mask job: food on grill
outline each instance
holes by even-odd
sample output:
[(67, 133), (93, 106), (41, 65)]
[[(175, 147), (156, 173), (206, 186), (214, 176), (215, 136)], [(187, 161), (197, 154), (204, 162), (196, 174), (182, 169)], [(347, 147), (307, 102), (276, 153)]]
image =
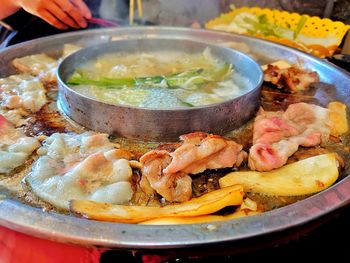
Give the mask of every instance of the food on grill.
[(20, 58), (13, 59), (13, 65), (18, 72), (31, 74), (31, 75), (39, 77), (43, 82), (48, 84), (52, 84), (56, 82), (55, 72), (57, 65), (57, 60), (45, 54), (35, 54), (37, 55), (32, 55)]
[(101, 203), (90, 201), (76, 200), (72, 200), (70, 204), (70, 210), (75, 213), (83, 216), (86, 218), (105, 221), (128, 223), (138, 223), (155, 218), (170, 217), (192, 217), (210, 214), (216, 212), (225, 207), (230, 206), (238, 206), (242, 204), (244, 195), (242, 186), (238, 185), (234, 185), (213, 191), (196, 198), (178, 204), (174, 204), (161, 207), (139, 206), (130, 206), (116, 205), (105, 203)]
[(175, 145), (175, 149), (171, 152), (166, 150), (153, 150), (147, 153), (140, 158), (142, 165), (142, 188), (148, 193), (152, 193), (152, 189), (169, 201), (181, 202), (189, 200), (192, 195), (192, 180), (189, 174), (197, 174), (203, 172), (208, 169), (216, 169), (234, 167), (239, 167), (248, 154), (242, 150), (243, 146), (220, 136), (199, 132), (179, 136), (182, 142)]
[(226, 221), (240, 218), (244, 217), (258, 215), (262, 212), (237, 210), (231, 214), (227, 215), (206, 215), (194, 217), (164, 217), (148, 220), (140, 223), (138, 224), (149, 225), (168, 225), (189, 224), (200, 224), (213, 222), (218, 221)]
[(317, 72), (299, 68), (299, 67), (293, 65), (289, 67), (285, 67), (285, 65), (281, 68), (277, 65), (268, 64), (264, 72), (264, 81), (273, 83), (277, 88), (282, 89), (291, 93), (295, 93), (296, 92), (305, 90), (309, 88), (310, 84), (319, 82), (320, 80)]
[(329, 110), (325, 108), (316, 105), (304, 103), (297, 103), (290, 105), (286, 111), (272, 112), (265, 111), (261, 109), (254, 122), (253, 141), (253, 145), (250, 149), (249, 154), (249, 166), (252, 170), (263, 171), (269, 171), (276, 168), (282, 167), (287, 161), (289, 157), (297, 151), (299, 146), (309, 147), (318, 145), (322, 142), (326, 142), (329, 137), (331, 124), (329, 114)]
[(25, 119), (30, 113), (35, 113), (39, 111), (47, 102), (46, 91), (43, 85), (38, 78), (32, 76), (27, 74), (21, 74), (17, 75), (13, 75), (9, 77), (0, 79), (0, 113), (4, 115), (7, 119), (17, 126), (21, 126), (26, 122)]
[[(192, 224), (207, 223), (217, 221), (225, 221), (239, 218), (243, 217), (257, 215), (262, 213), (258, 208), (257, 203), (253, 201), (248, 198), (244, 198), (242, 203), (240, 207), (238, 208), (232, 213), (224, 215), (206, 215), (191, 217), (163, 217), (149, 220), (141, 222), (140, 224), (151, 225), (163, 225), (184, 224)], [(247, 206), (246, 203), (250, 203), (250, 206)]]
[(95, 134), (87, 132), (79, 135), (75, 134), (54, 134), (45, 140), (42, 147), (38, 150), (39, 158), (33, 165), (32, 171), (26, 176), (25, 180), (29, 185), (32, 191), (42, 199), (55, 206), (62, 209), (68, 209), (69, 200), (74, 199), (84, 199), (117, 204), (123, 204), (128, 203), (133, 194), (131, 182), (132, 170), (124, 154), (120, 155), (120, 151), (115, 149), (116, 145), (110, 142), (106, 134)]
[(311, 17), (305, 14), (289, 13), (283, 10), (261, 8), (255, 7), (248, 7), (234, 8), (231, 12), (224, 14), (206, 23), (205, 27), (211, 29), (242, 34), (246, 34), (265, 39), (295, 48), (321, 58), (327, 57), (331, 57), (341, 43), (348, 30), (348, 25), (338, 21), (332, 21), (328, 18), (322, 18), (315, 16)]
[(7, 121), (1, 114), (0, 116), (0, 174), (8, 174), (12, 172), (16, 168), (22, 165), (27, 161), (30, 156), (40, 145), (39, 141), (33, 137), (28, 137), (24, 135), (21, 131), (14, 128), (12, 124)]
[(178, 51), (161, 51), (145, 53), (113, 53), (103, 55), (80, 66), (67, 81), (68, 85), (79, 93), (101, 101), (113, 104), (152, 108), (172, 108), (200, 106), (222, 102), (239, 96), (247, 89), (247, 80), (234, 71), (231, 65), (225, 63), (212, 55), (208, 48), (202, 53), (190, 54)]
[(313, 194), (314, 193), (319, 192), (331, 186), (338, 178), (338, 166), (336, 158), (334, 154), (324, 154), (302, 160), (268, 172), (244, 171), (233, 172), (221, 178), (219, 181), (221, 187), (225, 187), (238, 184), (243, 186), (245, 192), (251, 192), (275, 196), (293, 196)]
[[(264, 69), (274, 83), (290, 93), (283, 93), (275, 89), (273, 98), (266, 95), (267, 86), (263, 90), (262, 107), (254, 121), (224, 137), (200, 132), (196, 132), (180, 136), (180, 142), (168, 144), (140, 143), (72, 128), (71, 124), (59, 116), (51, 93), (55, 78), (49, 78), (60, 60), (81, 47), (66, 44), (60, 58), (55, 59), (43, 54), (34, 55), (16, 59), (14, 63), (18, 70), (27, 74), (14, 75), (0, 80), (0, 112), (5, 118), (0, 115), (0, 173), (10, 179), (23, 164), (28, 164), (23, 191), (51, 204), (54, 210), (68, 210), (91, 219), (129, 223), (156, 224), (185, 224), (227, 220), (243, 216), (254, 215), (289, 203), (284, 201), (274, 203), (273, 198), (290, 197), (293, 202), (329, 187), (340, 177), (337, 166), (344, 168), (343, 157), (348, 155), (342, 135), (348, 131), (346, 106), (340, 102), (330, 102), (327, 108), (315, 105), (326, 105), (329, 101), (317, 101), (308, 86), (318, 80), (318, 74), (291, 66), (288, 62), (271, 63)], [(110, 54), (90, 62), (78, 69), (69, 81), (77, 91), (109, 103), (147, 107), (189, 107), (219, 102), (241, 95), (246, 80), (239, 77), (231, 66), (215, 59), (207, 49), (203, 54), (184, 55), (180, 52), (143, 54)], [(14, 128), (19, 125), (29, 135), (45, 134), (50, 136), (40, 144), (37, 138), (25, 136), (21, 130)], [(39, 206), (34, 200), (33, 205)]]
[(281, 68), (276, 65), (270, 65), (270, 63), (264, 71), (264, 80), (271, 83), (275, 85), (279, 88), (292, 93), (305, 90), (313, 83), (319, 82), (319, 77), (317, 73), (303, 69), (293, 65), (289, 67), (285, 68)]
[(340, 102), (336, 101), (332, 102), (330, 102), (327, 107), (329, 109), (330, 113), (330, 119), (332, 124), (330, 130), (331, 128), (331, 135), (337, 137), (341, 136), (342, 135), (348, 131), (348, 125), (346, 111), (346, 105)]

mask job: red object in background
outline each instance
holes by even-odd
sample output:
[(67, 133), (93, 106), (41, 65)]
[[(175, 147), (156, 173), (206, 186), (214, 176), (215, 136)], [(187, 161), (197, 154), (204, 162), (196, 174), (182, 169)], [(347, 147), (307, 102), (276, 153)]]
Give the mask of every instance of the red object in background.
[(93, 17), (87, 21), (90, 22), (88, 23), (99, 25), (103, 27), (115, 27), (120, 26), (118, 22), (111, 20), (99, 18), (95, 18)]
[(105, 250), (101, 249), (80, 247), (41, 239), (24, 234), (2, 227), (0, 227), (0, 263), (18, 263), (18, 262), (35, 263), (98, 263), (101, 255)]

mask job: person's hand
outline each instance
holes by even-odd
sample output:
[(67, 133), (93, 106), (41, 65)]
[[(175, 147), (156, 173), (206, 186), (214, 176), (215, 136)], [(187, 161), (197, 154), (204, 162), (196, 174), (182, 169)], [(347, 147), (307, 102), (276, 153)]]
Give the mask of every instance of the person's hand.
[(53, 26), (59, 29), (67, 29), (68, 27), (79, 28), (84, 28), (88, 25), (86, 19), (91, 19), (91, 13), (89, 9), (82, 0), (20, 0), (16, 3), (26, 11), (32, 14), (41, 18)]

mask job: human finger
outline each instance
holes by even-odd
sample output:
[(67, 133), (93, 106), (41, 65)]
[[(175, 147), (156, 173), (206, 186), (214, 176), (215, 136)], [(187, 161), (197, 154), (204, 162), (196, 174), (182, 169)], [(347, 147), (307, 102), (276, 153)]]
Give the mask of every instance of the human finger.
[(58, 1), (60, 0), (56, 0), (55, 3), (66, 13), (74, 20), (79, 27), (84, 27), (84, 29), (87, 25), (87, 23), (81, 11), (77, 8), (68, 0), (64, 0)]
[(68, 26), (75, 28), (79, 28), (80, 26), (72, 19), (70, 15), (63, 11), (62, 10), (56, 3), (52, 2), (51, 2), (47, 4), (47, 10), (58, 19), (63, 23)]
[(64, 24), (60, 21), (48, 11), (46, 10), (42, 10), (44, 11), (41, 11), (40, 17), (46, 21), (46, 22), (55, 27), (62, 30), (69, 28)]
[(85, 1), (79, 0), (71, 0), (71, 1), (75, 7), (77, 7), (81, 12), (85, 18), (90, 19), (92, 16), (91, 12), (87, 5), (83, 2)]

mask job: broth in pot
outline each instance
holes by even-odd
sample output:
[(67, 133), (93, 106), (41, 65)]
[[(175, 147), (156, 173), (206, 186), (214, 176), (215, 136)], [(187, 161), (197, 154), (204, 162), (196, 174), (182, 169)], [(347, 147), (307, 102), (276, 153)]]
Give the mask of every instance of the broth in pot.
[(167, 109), (197, 107), (219, 103), (235, 98), (247, 92), (247, 80), (234, 70), (232, 65), (214, 57), (211, 53), (210, 48), (206, 48), (203, 52), (190, 54), (182, 51), (162, 51), (127, 53), (108, 53), (86, 62), (76, 69), (67, 82), (72, 89), (86, 96), (106, 103), (145, 108)]

